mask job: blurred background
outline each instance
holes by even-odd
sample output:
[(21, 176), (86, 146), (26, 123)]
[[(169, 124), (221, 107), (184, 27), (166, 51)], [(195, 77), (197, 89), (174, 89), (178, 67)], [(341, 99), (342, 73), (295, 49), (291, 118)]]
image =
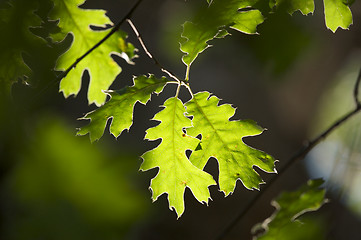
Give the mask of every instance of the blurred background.
[[(116, 139), (106, 130), (104, 137), (98, 142), (91, 144), (88, 136), (75, 137), (76, 129), (88, 123), (76, 120), (96, 107), (87, 105), (86, 94), (90, 76), (85, 72), (82, 81), (82, 89), (78, 96), (65, 99), (59, 91), (53, 69), (58, 55), (70, 46), (71, 36), (59, 44), (50, 44), (41, 47), (22, 38), (20, 42), (29, 50), (23, 53), (24, 60), (33, 70), (33, 83), (30, 87), (21, 83), (13, 84), (11, 100), (3, 96), (0, 103), (0, 178), (1, 239), (211, 239), (215, 239), (258, 192), (246, 190), (239, 181), (235, 193), (225, 198), (216, 186), (210, 187), (212, 200), (207, 207), (196, 201), (188, 188), (185, 193), (186, 211), (179, 220), (169, 208), (165, 194), (152, 204), (149, 182), (157, 173), (156, 169), (146, 172), (138, 172), (141, 162), (140, 155), (158, 144), (143, 140), (146, 129), (158, 123), (149, 121), (160, 108), (165, 99), (174, 93), (173, 86), (169, 86), (160, 96), (153, 96), (147, 106), (136, 104), (133, 128)], [(249, 145), (267, 152), (279, 160), (277, 167), (281, 166), (302, 147), (306, 140), (313, 138), (354, 107), (353, 89), (361, 64), (361, 3), (356, 1), (351, 8), (354, 19), (350, 30), (338, 30), (335, 34), (325, 27), (322, 2), (317, 1), (314, 15), (303, 16), (297, 11), (292, 17), (283, 11), (267, 15), (266, 21), (258, 27), (259, 35), (246, 35), (232, 30), (232, 36), (211, 42), (214, 46), (202, 53), (192, 65), (189, 82), (194, 92), (208, 91), (238, 108), (234, 119), (252, 119), (267, 130), (260, 136), (244, 139)], [(252, 239), (251, 228), (271, 215), (274, 210), (270, 203), (280, 192), (294, 190), (311, 178), (325, 178), (329, 202), (318, 211), (307, 215), (311, 226), (317, 226), (314, 239), (358, 239), (361, 234), (361, 195), (358, 189), (361, 179), (361, 117), (357, 115), (337, 130), (283, 175), (276, 182), (228, 234), (224, 239)], [(183, 78), (186, 66), (182, 63), (179, 47), (182, 24), (196, 14), (198, 9), (205, 6), (206, 1), (160, 0), (144, 0), (132, 17), (150, 52), (167, 68)], [(129, 65), (117, 56), (113, 57), (123, 69), (110, 89), (118, 89), (132, 84), (132, 76), (153, 73), (160, 78), (163, 74), (145, 54), (129, 26), (125, 22), (121, 28), (129, 34), (129, 39), (139, 50), (135, 65)], [(80, 7), (105, 9), (115, 24), (126, 15), (135, 1), (101, 1), (89, 0)], [(205, 169), (217, 178), (217, 162), (211, 158)], [(45, 18), (50, 5), (43, 5), (38, 12)], [(180, 95), (185, 102), (190, 97), (183, 89)], [(259, 171), (266, 182), (272, 176)], [(25, 17), (19, 11), (19, 19)], [(294, 235), (292, 239), (303, 239)]]

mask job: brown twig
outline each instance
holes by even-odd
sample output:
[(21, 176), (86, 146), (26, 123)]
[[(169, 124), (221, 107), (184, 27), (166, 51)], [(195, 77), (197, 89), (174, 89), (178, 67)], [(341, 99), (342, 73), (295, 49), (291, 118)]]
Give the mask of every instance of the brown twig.
[(162, 72), (166, 73), (168, 76), (174, 79), (178, 82), (180, 83), (183, 82), (183, 81), (170, 71), (164, 68), (162, 64), (154, 57), (147, 48), (139, 32), (133, 22), (129, 19), (125, 20), (127, 21), (134, 32), (137, 38), (145, 53), (146, 53), (149, 58), (153, 60), (154, 64), (158, 66)]
[(361, 68), (360, 70), (355, 84), (354, 91), (354, 98), (356, 106), (355, 109), (349, 112), (333, 124), (318, 136), (312, 140), (307, 142), (304, 146), (299, 149), (295, 154), (288, 159), (286, 164), (278, 170), (278, 175), (275, 175), (275, 177), (271, 178), (261, 191), (250, 201), (224, 229), (216, 238), (216, 240), (221, 240), (234, 228), (238, 221), (242, 219), (261, 198), (265, 193), (273, 184), (277, 180), (298, 160), (304, 158), (306, 154), (310, 152), (317, 144), (328, 136), (332, 132), (338, 127), (349, 119), (356, 114), (361, 111), (361, 103), (359, 99), (359, 91), (358, 91), (361, 80)]

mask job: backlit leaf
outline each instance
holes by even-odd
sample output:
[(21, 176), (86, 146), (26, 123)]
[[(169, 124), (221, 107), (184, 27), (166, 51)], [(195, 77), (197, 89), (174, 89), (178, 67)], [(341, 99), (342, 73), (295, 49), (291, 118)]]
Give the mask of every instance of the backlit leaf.
[(193, 165), (186, 156), (186, 149), (195, 149), (200, 140), (187, 135), (183, 132), (183, 128), (192, 126), (191, 120), (185, 117), (185, 109), (182, 102), (177, 98), (174, 97), (167, 100), (164, 104), (165, 109), (155, 115), (154, 119), (162, 122), (155, 127), (147, 130), (146, 139), (152, 140), (162, 139), (160, 144), (154, 149), (149, 151), (141, 156), (144, 160), (140, 169), (144, 171), (155, 168), (159, 168), (158, 174), (151, 182), (151, 188), (153, 193), (152, 197), (154, 201), (164, 193), (168, 193), (169, 208), (174, 208), (179, 218), (184, 211), (184, 192), (186, 187), (190, 188), (193, 194), (198, 201), (207, 203), (210, 196), (208, 186), (216, 184), (212, 176)]
[(336, 31), (338, 27), (345, 29), (348, 29), (351, 24), (353, 23), (351, 10), (350, 10), (349, 6), (346, 5), (343, 0), (324, 0), (325, 17), (326, 25), (328, 28), (334, 32)]
[(186, 22), (183, 26), (183, 30), (182, 37), (186, 39), (181, 45), (181, 49), (185, 54), (182, 59), (185, 64), (189, 67), (198, 55), (200, 53), (209, 47), (208, 41), (220, 36), (225, 36), (226, 29), (229, 27), (244, 33), (251, 34), (255, 34), (257, 25), (263, 22), (264, 19), (259, 10), (244, 9), (251, 6), (257, 1), (249, 0), (213, 0), (208, 8), (200, 13), (194, 20), (193, 22)]
[[(351, 9), (350, 11), (349, 5), (351, 5), (352, 1), (340, 0), (323, 0), (324, 4), (325, 21), (328, 28), (334, 32), (339, 28), (348, 29), (351, 24), (353, 23)], [(292, 14), (299, 10), (302, 14), (306, 15), (310, 13), (313, 13), (315, 8), (314, 4), (314, 0), (270, 0), (270, 7), (272, 8), (276, 6), (278, 7), (282, 6), (288, 13)]]
[(277, 7), (281, 6), (285, 8), (289, 14), (293, 14), (295, 12), (299, 10), (303, 15), (306, 15), (310, 13), (313, 13), (315, 8), (314, 4), (314, 0), (271, 0), (270, 3), (270, 7), (273, 8), (274, 6), (278, 6)]
[[(134, 46), (129, 43), (125, 42), (126, 36), (124, 32), (118, 31), (104, 42), (89, 55), (85, 58), (63, 78), (60, 84), (60, 91), (62, 91), (65, 97), (78, 94), (81, 87), (81, 78), (85, 69), (89, 70), (90, 80), (88, 92), (88, 100), (89, 104), (94, 103), (99, 106), (104, 103), (106, 96), (102, 91), (107, 90), (121, 71), (121, 69), (112, 58), (111, 54), (118, 55), (131, 64), (131, 59), (135, 57), (134, 50)], [(51, 19), (59, 19), (59, 26), (62, 32), (52, 35), (54, 40), (59, 41), (63, 40), (69, 32), (73, 37), (73, 42), (71, 48), (58, 59), (56, 70), (65, 70), (69, 67), (80, 57), (90, 49), (111, 31), (110, 29), (104, 30), (92, 30), (89, 26), (104, 27), (113, 24), (109, 18), (105, 15), (105, 10), (88, 10), (77, 7), (84, 3), (84, 0), (54, 0), (55, 5), (51, 15)]]
[(253, 231), (263, 230), (262, 235), (255, 238), (264, 240), (269, 239), (293, 239), (291, 236), (284, 236), (285, 230), (290, 229), (302, 228), (302, 223), (297, 220), (300, 216), (307, 212), (318, 210), (326, 201), (325, 198), (325, 190), (318, 188), (325, 182), (321, 179), (317, 179), (315, 180), (310, 180), (296, 191), (292, 192), (283, 192), (272, 204), (276, 209), (273, 215), (265, 220), (262, 224), (256, 225)]
[(250, 147), (243, 142), (242, 137), (260, 135), (264, 131), (256, 123), (250, 120), (246, 120), (228, 121), (235, 114), (235, 109), (228, 104), (218, 106), (219, 100), (216, 96), (210, 97), (210, 93), (206, 92), (201, 92), (194, 95), (192, 99), (185, 104), (189, 116), (193, 116), (192, 122), (194, 127), (186, 129), (188, 135), (195, 137), (201, 133), (202, 137), (199, 148), (191, 154), (190, 160), (194, 165), (201, 169), (205, 166), (210, 157), (217, 158), (219, 165), (219, 180), (220, 190), (227, 195), (233, 192), (238, 179), (240, 179), (245, 187), (249, 189), (259, 189), (259, 184), (263, 183), (262, 179), (252, 167), (256, 166), (266, 172), (275, 172), (274, 165), (274, 158), (268, 154)]
[(139, 76), (134, 78), (134, 85), (130, 87), (126, 87), (118, 91), (109, 91), (108, 93), (112, 98), (103, 106), (98, 109), (87, 114), (82, 119), (90, 119), (91, 121), (89, 125), (82, 127), (80, 131), (76, 134), (83, 135), (89, 133), (92, 142), (93, 141), (100, 139), (104, 132), (108, 119), (113, 119), (110, 127), (110, 131), (116, 138), (120, 135), (122, 131), (130, 128), (133, 122), (133, 115), (134, 105), (138, 102), (145, 104), (149, 101), (152, 93), (160, 93), (167, 82), (166, 78), (157, 79), (152, 74), (148, 77), (144, 76)]

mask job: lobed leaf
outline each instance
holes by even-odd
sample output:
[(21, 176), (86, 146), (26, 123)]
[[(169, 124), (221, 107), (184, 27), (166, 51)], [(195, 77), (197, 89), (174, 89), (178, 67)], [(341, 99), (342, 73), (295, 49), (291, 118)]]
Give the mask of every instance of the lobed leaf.
[(11, 86), (20, 79), (26, 82), (28, 77), (31, 75), (31, 70), (26, 64), (23, 59), (22, 54), (27, 52), (31, 48), (40, 44), (45, 44), (45, 41), (33, 34), (30, 30), (31, 27), (41, 27), (41, 20), (34, 12), (36, 9), (36, 4), (32, 1), (26, 1), (6, 1), (1, 3), (0, 8), (0, 30), (1, 34), (0, 43), (0, 83), (1, 87), (0, 92), (0, 96), (9, 96), (11, 91)]
[(194, 95), (192, 99), (185, 104), (188, 116), (192, 116), (193, 127), (186, 129), (188, 135), (195, 137), (201, 133), (202, 138), (200, 143), (196, 150), (191, 154), (190, 161), (198, 168), (203, 169), (210, 157), (217, 158), (219, 165), (219, 182), (220, 190), (227, 195), (233, 192), (238, 179), (240, 179), (245, 187), (249, 189), (258, 189), (260, 184), (263, 182), (260, 176), (253, 168), (254, 165), (267, 172), (276, 172), (274, 165), (275, 159), (266, 153), (250, 147), (243, 142), (242, 137), (260, 135), (264, 131), (256, 123), (250, 120), (246, 120), (228, 121), (235, 114), (235, 109), (228, 104), (218, 106), (219, 100), (216, 96), (210, 97), (210, 92), (201, 92)]
[(263, 234), (255, 237), (254, 239), (260, 239), (264, 240), (269, 239), (281, 239), (284, 230), (291, 228), (295, 226), (301, 227), (303, 225), (297, 219), (302, 215), (307, 212), (319, 210), (318, 209), (326, 202), (325, 197), (325, 190), (318, 188), (325, 182), (321, 179), (314, 180), (310, 180), (304, 185), (300, 187), (297, 191), (291, 192), (284, 192), (278, 197), (276, 201), (272, 201), (272, 205), (276, 208), (276, 210), (271, 217), (267, 218), (262, 224), (256, 225), (253, 231), (259, 230), (263, 230), (265, 232)]
[(146, 139), (152, 140), (162, 139), (158, 147), (143, 154), (142, 157), (144, 160), (140, 169), (144, 171), (155, 168), (159, 168), (157, 176), (151, 180), (151, 188), (153, 193), (152, 198), (155, 201), (158, 197), (164, 193), (168, 194), (169, 207), (174, 209), (179, 217), (184, 213), (184, 193), (186, 187), (190, 188), (193, 194), (198, 201), (207, 203), (210, 198), (208, 187), (216, 184), (212, 176), (193, 165), (186, 156), (186, 150), (191, 149), (195, 149), (200, 140), (187, 135), (183, 132), (183, 128), (192, 126), (191, 120), (185, 117), (185, 109), (182, 102), (178, 98), (174, 97), (168, 99), (164, 104), (165, 109), (155, 115), (154, 120), (160, 121), (160, 124), (153, 128), (147, 129)]
[[(88, 100), (89, 104), (94, 103), (99, 106), (105, 102), (107, 96), (102, 92), (108, 89), (115, 79), (116, 76), (121, 72), (121, 68), (117, 64), (112, 58), (111, 53), (121, 57), (129, 63), (132, 63), (131, 59), (135, 57), (135, 49), (133, 45), (125, 41), (127, 36), (124, 32), (118, 31), (104, 42), (89, 55), (85, 58), (63, 78), (60, 84), (60, 91), (67, 97), (73, 94), (77, 95), (81, 87), (81, 78), (85, 69), (89, 70), (90, 80), (88, 94)], [(80, 57), (96, 44), (111, 31), (110, 29), (104, 30), (92, 30), (89, 26), (104, 27), (113, 24), (109, 18), (105, 15), (105, 10), (94, 10), (82, 9), (77, 7), (85, 2), (85, 0), (54, 0), (54, 8), (51, 14), (51, 18), (59, 20), (60, 33), (54, 34), (52, 36), (54, 40), (59, 41), (63, 40), (67, 34), (73, 35), (73, 42), (69, 50), (58, 59), (56, 70), (65, 70), (69, 67)]]
[[(326, 26), (332, 31), (335, 32), (339, 27), (344, 29), (348, 29), (351, 24), (353, 23), (351, 11), (349, 7), (349, 1), (339, 0), (323, 0), (324, 4), (324, 9)], [(306, 15), (310, 13), (313, 13), (315, 8), (314, 4), (314, 0), (270, 0), (270, 8), (282, 6), (292, 15), (295, 12), (299, 10), (302, 14)]]
[(276, 6), (278, 7), (281, 5), (286, 9), (288, 13), (292, 15), (295, 12), (299, 10), (303, 15), (311, 14), (313, 13), (315, 8), (314, 4), (314, 0), (271, 0), (270, 3), (270, 7), (272, 8)]
[(163, 89), (167, 82), (165, 77), (159, 79), (154, 77), (154, 75), (150, 75), (149, 77), (143, 76), (134, 77), (134, 85), (130, 87), (126, 87), (118, 91), (111, 92), (107, 92), (112, 98), (100, 108), (85, 115), (82, 119), (90, 119), (91, 121), (89, 125), (83, 127), (78, 131), (77, 135), (85, 135), (89, 133), (92, 142), (101, 138), (103, 134), (108, 120), (112, 119), (110, 127), (110, 132), (117, 138), (123, 130), (129, 130), (133, 122), (133, 112), (136, 101), (145, 104), (150, 100), (152, 92), (159, 94)]
[(324, 0), (325, 17), (326, 25), (331, 31), (336, 32), (336, 31), (339, 27), (344, 29), (348, 29), (351, 24), (353, 23), (351, 10), (350, 9), (348, 5), (342, 0)]
[(180, 50), (187, 54), (185, 54), (182, 59), (185, 64), (189, 67), (199, 54), (209, 47), (208, 42), (213, 39), (221, 36), (224, 37), (226, 29), (229, 27), (244, 33), (251, 34), (255, 34), (257, 25), (263, 22), (264, 19), (259, 10), (250, 10), (245, 8), (252, 6), (257, 0), (214, 0), (207, 2), (211, 5), (196, 17), (193, 22), (186, 22), (183, 26), (183, 30), (182, 37), (186, 39), (181, 44)]

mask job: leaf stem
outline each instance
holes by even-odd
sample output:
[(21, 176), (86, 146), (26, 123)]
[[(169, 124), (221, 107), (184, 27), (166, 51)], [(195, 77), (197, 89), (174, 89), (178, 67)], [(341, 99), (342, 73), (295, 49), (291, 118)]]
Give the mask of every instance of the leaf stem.
[(249, 202), (224, 229), (215, 239), (220, 240), (222, 239), (236, 226), (237, 222), (243, 218), (270, 188), (282, 175), (284, 173), (295, 163), (300, 159), (303, 159), (307, 153), (309, 153), (317, 144), (328, 136), (332, 132), (349, 119), (356, 114), (361, 111), (361, 104), (359, 100), (359, 94), (358, 90), (361, 80), (361, 68), (354, 88), (354, 98), (356, 103), (356, 107), (351, 111), (347, 113), (314, 139), (309, 141), (303, 146), (293, 155), (287, 160), (285, 165), (279, 169), (278, 174), (271, 178), (261, 191)]
[(192, 98), (194, 98), (194, 95), (191, 89), (189, 84), (187, 83), (189, 82), (184, 83), (186, 82), (182, 82), (182, 85), (186, 87), (188, 90)]
[(175, 97), (178, 98), (179, 92), (180, 92), (180, 88), (182, 84), (180, 83), (178, 83), (178, 84)]
[(188, 82), (189, 80), (190, 66), (191, 65), (187, 65), (186, 72), (185, 81)]
[(162, 72), (166, 73), (168, 76), (174, 79), (179, 82), (179, 85), (182, 81), (177, 76), (170, 71), (164, 68), (156, 58), (150, 52), (147, 48), (141, 36), (133, 22), (128, 18), (127, 20), (126, 20), (132, 29), (136, 36), (144, 51), (147, 55), (149, 58), (153, 60), (154, 64), (158, 66)]

